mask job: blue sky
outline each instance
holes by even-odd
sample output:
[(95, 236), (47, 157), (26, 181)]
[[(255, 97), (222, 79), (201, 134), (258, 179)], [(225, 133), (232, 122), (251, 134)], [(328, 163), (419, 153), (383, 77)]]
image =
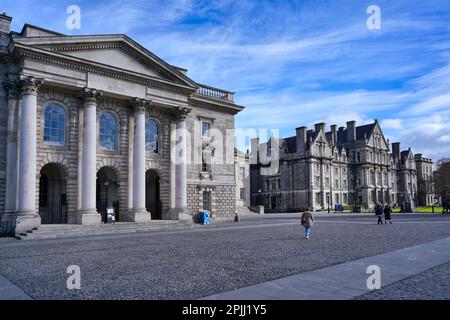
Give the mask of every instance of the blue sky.
[[(295, 128), (303, 125), (312, 126), (318, 122), (342, 125), (352, 119), (363, 125), (378, 118), (387, 137), (392, 142), (400, 140), (404, 149), (411, 145), (415, 153), (422, 153), (435, 159), (445, 156), (450, 157), (450, 0), (366, 1), (359, 0), (261, 1), (242, 0), (238, 1), (173, 0), (159, 1), (45, 1), (14, 0), (2, 3), (0, 9), (13, 17), (12, 29), (19, 31), (25, 22), (68, 34), (125, 33), (167, 62), (189, 69), (188, 75), (196, 81), (236, 92), (235, 102), (247, 107), (236, 119), (236, 127), (244, 129), (278, 129), (282, 137), (295, 135)], [(71, 3), (81, 7), (81, 30), (66, 29), (67, 8)], [(381, 12), (381, 30), (369, 30), (366, 25), (368, 5), (379, 5)]]

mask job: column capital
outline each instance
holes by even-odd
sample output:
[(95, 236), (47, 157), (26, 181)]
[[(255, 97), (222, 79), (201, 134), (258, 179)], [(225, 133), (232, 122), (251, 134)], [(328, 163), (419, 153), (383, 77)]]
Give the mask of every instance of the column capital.
[(132, 99), (132, 103), (133, 109), (135, 113), (145, 113), (145, 108), (151, 105), (152, 101), (153, 100), (148, 100), (139, 98), (135, 97), (137, 98)]
[(17, 83), (18, 87), (22, 94), (32, 94), (37, 95), (38, 90), (40, 86), (44, 83), (44, 79), (42, 78), (37, 78), (33, 76), (28, 76), (21, 74), (18, 76)]
[(91, 103), (96, 103), (96, 99), (99, 97), (103, 96), (103, 91), (91, 88), (85, 87), (84, 87), (81, 92), (83, 100), (86, 104), (86, 102)]
[(192, 108), (179, 106), (175, 108), (174, 114), (174, 118), (177, 120), (185, 120), (187, 116), (192, 110)]

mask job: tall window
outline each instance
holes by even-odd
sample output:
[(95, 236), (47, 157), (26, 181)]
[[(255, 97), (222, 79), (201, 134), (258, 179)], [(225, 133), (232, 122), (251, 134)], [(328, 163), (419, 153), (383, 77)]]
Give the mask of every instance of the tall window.
[(210, 138), (210, 134), (211, 124), (207, 122), (202, 122), (202, 137), (206, 138)]
[(211, 191), (203, 191), (203, 210), (211, 211)]
[(245, 200), (245, 188), (240, 188), (240, 200)]
[(146, 152), (157, 154), (159, 151), (159, 130), (158, 125), (155, 121), (150, 119), (146, 121), (145, 128), (145, 134)]
[(66, 117), (65, 112), (62, 106), (56, 104), (52, 104), (45, 107), (44, 124), (44, 143), (51, 145), (64, 146), (65, 142), (65, 129)]
[(115, 150), (117, 146), (116, 143), (117, 121), (113, 114), (105, 112), (100, 115), (100, 122), (99, 131), (100, 129), (99, 143), (101, 148), (107, 150)]
[(239, 171), (240, 179), (244, 179), (245, 177), (245, 167), (240, 167), (240, 173)]

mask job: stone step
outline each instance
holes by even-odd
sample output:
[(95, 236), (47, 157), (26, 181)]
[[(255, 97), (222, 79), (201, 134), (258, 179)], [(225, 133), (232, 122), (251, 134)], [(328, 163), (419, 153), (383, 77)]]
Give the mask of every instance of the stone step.
[(36, 230), (35, 230), (16, 236), (17, 239), (23, 240), (46, 239), (66, 237), (88, 236), (114, 234), (127, 233), (160, 231), (175, 230), (180, 230), (193, 228), (192, 222), (186, 221), (167, 221), (163, 222), (157, 221), (159, 222), (141, 223), (128, 223), (107, 225), (107, 224), (93, 226), (73, 225), (43, 225)]
[(126, 229), (128, 228), (133, 229), (137, 228), (160, 227), (179, 225), (191, 225), (193, 222), (177, 222), (172, 222), (136, 223), (124, 223), (92, 225), (41, 225), (38, 229), (38, 231), (48, 231), (52, 232), (55, 230), (78, 230), (76, 229), (85, 230), (98, 230), (121, 229)]

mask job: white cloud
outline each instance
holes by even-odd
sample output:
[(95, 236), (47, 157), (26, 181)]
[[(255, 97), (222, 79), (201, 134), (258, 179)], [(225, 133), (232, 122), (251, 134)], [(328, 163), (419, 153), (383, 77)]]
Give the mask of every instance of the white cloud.
[(445, 143), (450, 143), (450, 135), (444, 135), (440, 137), (439, 137), (437, 141)]
[(383, 129), (402, 129), (403, 124), (401, 119), (384, 119), (381, 121), (381, 125)]

